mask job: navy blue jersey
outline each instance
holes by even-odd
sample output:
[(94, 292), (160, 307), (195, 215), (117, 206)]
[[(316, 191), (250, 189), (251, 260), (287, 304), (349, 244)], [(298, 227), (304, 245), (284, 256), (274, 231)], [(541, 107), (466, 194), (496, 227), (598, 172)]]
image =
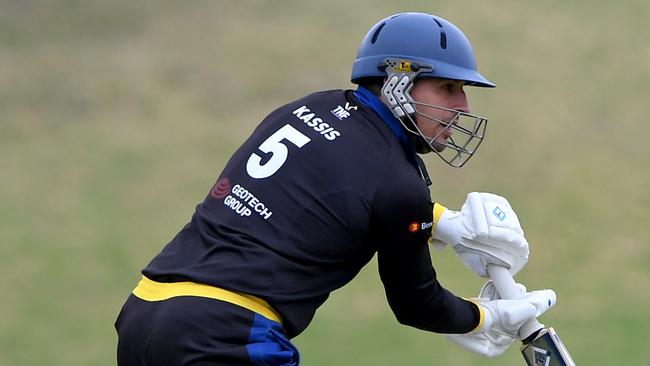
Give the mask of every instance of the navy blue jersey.
[(359, 101), (351, 91), (336, 90), (316, 93), (279, 108), (267, 116), (231, 158), (203, 202), (198, 205), (192, 219), (143, 271), (145, 276), (160, 282), (193, 281), (251, 294), (266, 300), (282, 317), (288, 336), (293, 337), (302, 332), (330, 292), (348, 283), (377, 252), (379, 271), (391, 308), (402, 323), (437, 332), (466, 333), (478, 325), (479, 315), (475, 305), (456, 297), (440, 286), (430, 260), (427, 241), (431, 234), (433, 204), (428, 189), (414, 160), (415, 154), (404, 145), (376, 112)]

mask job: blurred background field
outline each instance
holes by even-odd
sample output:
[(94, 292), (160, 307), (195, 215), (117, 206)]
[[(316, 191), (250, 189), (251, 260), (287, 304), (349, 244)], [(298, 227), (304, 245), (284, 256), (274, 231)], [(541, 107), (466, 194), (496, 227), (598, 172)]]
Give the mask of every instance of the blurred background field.
[[(541, 320), (559, 330), (579, 365), (647, 365), (650, 361), (650, 171), (648, 104), (650, 93), (650, 2), (641, 0), (619, 2), (569, 1), (342, 1), (74, 1), (0, 0), (0, 335), (0, 365), (115, 365), (115, 317), (146, 263), (185, 224), (233, 151), (271, 109), (317, 89), (350, 88), (349, 71), (359, 43), (370, 25), (397, 11), (423, 11), (437, 14), (457, 24), (472, 40), (481, 72), (498, 85), (496, 89), (468, 89), (472, 111), (489, 117), (488, 137), (476, 158), (460, 171), (448, 167), (434, 157), (425, 158), (434, 182), (432, 196), (449, 207), (459, 207), (468, 191), (490, 191), (507, 196), (519, 214), (531, 246), (531, 261), (518, 278), (531, 288), (550, 287), (558, 291), (558, 305)], [(301, 348), (304, 365), (522, 365), (516, 346), (497, 359), (484, 359), (461, 350), (438, 335), (399, 326), (388, 309), (373, 261), (350, 285), (334, 293), (318, 313), (311, 327), (293, 341)], [(462, 296), (473, 296), (483, 282), (467, 271), (449, 251), (432, 251), (432, 259), (443, 284)]]

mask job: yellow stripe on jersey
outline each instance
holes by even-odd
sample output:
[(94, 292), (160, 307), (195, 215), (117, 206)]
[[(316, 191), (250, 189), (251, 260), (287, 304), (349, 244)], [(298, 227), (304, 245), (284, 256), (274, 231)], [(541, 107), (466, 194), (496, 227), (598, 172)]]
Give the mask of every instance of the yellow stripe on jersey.
[(193, 296), (216, 299), (240, 306), (259, 314), (271, 320), (281, 323), (281, 317), (267, 302), (255, 296), (229, 290), (213, 286), (191, 282), (183, 282), (165, 283), (157, 282), (143, 276), (137, 286), (133, 291), (134, 296), (146, 301), (160, 301), (181, 296)]

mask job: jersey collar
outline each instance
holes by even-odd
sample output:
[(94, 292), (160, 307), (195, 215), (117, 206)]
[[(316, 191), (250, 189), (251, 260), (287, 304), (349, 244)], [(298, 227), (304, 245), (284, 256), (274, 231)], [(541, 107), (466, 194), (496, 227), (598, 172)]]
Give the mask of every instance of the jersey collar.
[(365, 87), (359, 85), (358, 89), (353, 92), (354, 96), (365, 106), (369, 108), (378, 114), (391, 131), (398, 139), (401, 145), (409, 152), (414, 150), (407, 138), (406, 133), (399, 120), (394, 116), (390, 110), (378, 97)]

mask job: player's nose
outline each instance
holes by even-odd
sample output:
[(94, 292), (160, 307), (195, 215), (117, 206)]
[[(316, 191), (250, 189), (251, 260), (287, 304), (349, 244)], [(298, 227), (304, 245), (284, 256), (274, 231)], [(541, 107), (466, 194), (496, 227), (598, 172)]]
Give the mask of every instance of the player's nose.
[(467, 97), (464, 91), (460, 91), (454, 95), (453, 100), (453, 109), (466, 113), (469, 113), (470, 109), (469, 108)]

